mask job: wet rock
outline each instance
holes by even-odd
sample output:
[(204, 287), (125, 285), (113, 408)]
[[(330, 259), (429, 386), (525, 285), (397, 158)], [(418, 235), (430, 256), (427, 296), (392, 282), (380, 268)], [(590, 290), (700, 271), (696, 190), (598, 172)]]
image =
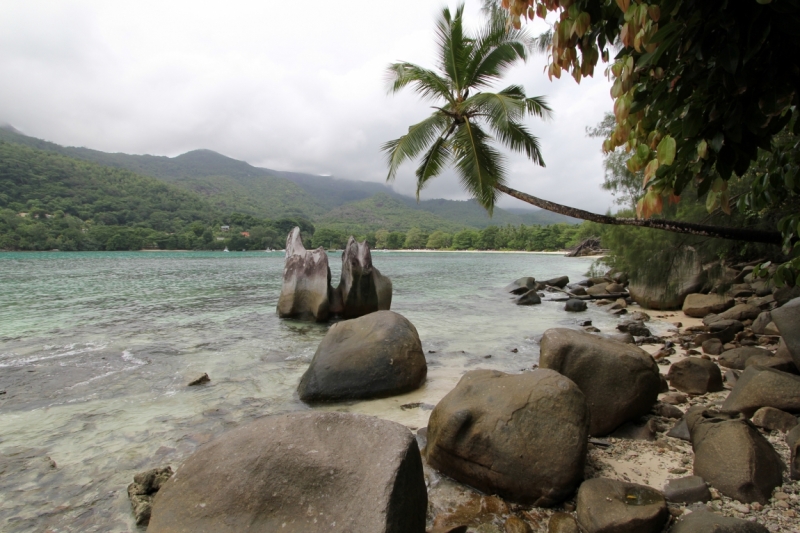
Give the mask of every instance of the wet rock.
[(369, 246), (366, 241), (359, 243), (351, 236), (348, 240), (342, 255), (342, 267), (339, 285), (335, 291), (336, 295), (334, 299), (336, 305), (332, 306), (332, 312), (347, 319), (358, 317), (381, 310), (389, 310), (391, 306), (392, 294), (392, 284), (389, 278), (382, 275), (378, 269), (373, 266)]
[(656, 401), (660, 387), (659, 371), (655, 362), (649, 354), (636, 346), (624, 344), (580, 331), (561, 328), (546, 330), (541, 340), (540, 367), (555, 370), (573, 380), (584, 393), (591, 416), (590, 435), (595, 436), (606, 435), (625, 422), (635, 420), (649, 412)]
[(443, 398), (432, 412), (428, 427), (428, 464), (447, 475), (486, 492), (498, 494), (510, 500), (540, 506), (553, 506), (571, 495), (582, 479), (587, 448), (588, 426), (588, 412), (584, 395), (572, 381), (552, 370), (539, 369), (516, 376), (489, 370), (477, 370), (466, 373), (454, 389)]
[(634, 336), (641, 337), (647, 337), (651, 335), (650, 331), (642, 322), (631, 320), (625, 321), (617, 325), (617, 329), (620, 331), (629, 333)]
[(151, 516), (153, 499), (155, 495), (161, 487), (173, 474), (171, 467), (165, 467), (152, 469), (135, 475), (133, 483), (128, 486), (127, 491), (137, 526), (145, 526), (149, 523)]
[(721, 366), (728, 368), (739, 370), (745, 369), (747, 361), (750, 357), (757, 356), (772, 356), (771, 352), (762, 348), (754, 347), (741, 347), (726, 351), (720, 355), (718, 361)]
[(555, 278), (549, 279), (542, 282), (541, 283), (546, 286), (550, 286), (555, 287), (562, 288), (566, 287), (569, 282), (568, 276), (560, 276)]
[(790, 450), (790, 477), (794, 480), (800, 480), (800, 424), (786, 434), (786, 443)]
[(642, 322), (646, 322), (650, 320), (650, 316), (648, 314), (641, 311), (635, 311), (629, 315), (631, 321)]
[(609, 311), (616, 310), (617, 310), (621, 311), (626, 309), (627, 305), (627, 304), (624, 298), (618, 298), (615, 302), (611, 304), (608, 308)]
[(188, 383), (188, 386), (196, 386), (204, 384), (210, 382), (210, 379), (207, 373), (203, 373), (202, 375), (194, 379)]
[(527, 292), (536, 288), (536, 283), (535, 278), (531, 277), (522, 277), (513, 282), (505, 287), (504, 290), (513, 294), (521, 295)]
[[(778, 329), (789, 352), (798, 368), (800, 368), (800, 298), (796, 297), (771, 312), (772, 319)], [(799, 293), (800, 288), (794, 287)]]
[(579, 489), (577, 499), (577, 515), (580, 526), (588, 533), (661, 533), (669, 516), (665, 499), (658, 491), (646, 486), (604, 478), (594, 478), (584, 482)]
[(667, 500), (671, 502), (688, 504), (698, 502), (706, 502), (711, 500), (711, 494), (703, 478), (699, 476), (689, 476), (687, 477), (668, 480), (664, 488), (664, 494)]
[(642, 424), (635, 424), (631, 422), (626, 423), (616, 429), (610, 436), (615, 438), (633, 440), (653, 441), (655, 440), (658, 427), (655, 420), (651, 419)]
[(535, 290), (530, 290), (519, 297), (515, 300), (516, 305), (532, 305), (541, 304), (541, 299)]
[(720, 355), (723, 351), (723, 343), (719, 339), (713, 338), (707, 340), (702, 343), (702, 351), (707, 354), (712, 355)]
[(445, 511), (438, 513), (434, 518), (432, 531), (448, 532), (455, 531), (465, 531), (470, 527), (478, 527), (485, 524), (497, 524), (510, 512), (508, 505), (501, 499), (495, 496), (487, 495), (481, 495), (475, 492), (465, 493), (466, 499), (454, 507), (450, 507)]
[(277, 307), (278, 315), (282, 318), (291, 318), (322, 322), (327, 321), (330, 313), (330, 285), (331, 275), (326, 251), (321, 247), (313, 251), (308, 251), (304, 248), (300, 235), (300, 229), (296, 226), (287, 237), (285, 262), (282, 287)]
[(681, 308), (687, 295), (699, 291), (705, 283), (707, 278), (699, 255), (693, 247), (686, 247), (671, 262), (671, 266), (667, 280), (649, 284), (643, 280), (631, 281), (628, 286), (628, 290), (631, 296), (638, 304), (647, 309), (657, 309), (664, 310)]
[(505, 533), (533, 533), (529, 525), (519, 517), (512, 515), (506, 519), (504, 525), (504, 529)]
[(770, 368), (754, 366), (750, 366), (742, 374), (723, 404), (722, 409), (728, 411), (739, 411), (750, 417), (759, 408), (768, 406), (794, 413), (800, 412), (800, 376), (793, 375)]
[(304, 533), (339, 531), (371, 533), (423, 533), (425, 529), (427, 495), (420, 456), (415, 439), (406, 427), (390, 421), (348, 413), (302, 412), (265, 417), (221, 435), (189, 457), (157, 494), (148, 533), (199, 532), (230, 533), (253, 533), (265, 531)]
[(694, 357), (689, 357), (676, 362), (671, 366), (667, 376), (671, 386), (683, 392), (690, 394), (704, 394), (708, 392), (715, 392), (723, 390), (722, 376), (719, 367), (714, 363), (705, 359)]
[(674, 419), (678, 419), (682, 418), (684, 414), (681, 409), (673, 405), (667, 403), (659, 402), (655, 404), (652, 410), (653, 413), (659, 416), (666, 418)]
[(735, 302), (733, 298), (728, 297), (717, 294), (689, 294), (684, 301), (682, 309), (687, 316), (698, 318), (702, 318), (711, 313), (720, 313), (734, 306)]
[(729, 414), (708, 410), (698, 410), (687, 413), (686, 419), (690, 431), (692, 447), (694, 452), (694, 474), (700, 476), (723, 494), (744, 503), (758, 502), (764, 504), (768, 502), (774, 488), (782, 484), (782, 472), (785, 468), (779, 456), (772, 446), (748, 420), (737, 414)]
[(579, 527), (576, 520), (572, 515), (562, 512), (555, 512), (550, 518), (548, 522), (547, 533), (580, 533)]
[(565, 310), (571, 312), (577, 312), (586, 311), (587, 305), (585, 301), (577, 299), (569, 299), (565, 305)]
[(751, 420), (755, 426), (771, 431), (776, 430), (786, 433), (798, 425), (798, 420), (795, 415), (770, 407), (762, 407), (755, 412)]
[(355, 319), (339, 322), (332, 326), (321, 342), (307, 370), (301, 379), (298, 388), (300, 399), (307, 402), (332, 401), (383, 397), (405, 393), (420, 387), (426, 378), (427, 367), (418, 334), (414, 326), (403, 316), (391, 311), (378, 311)]
[(718, 514), (706, 511), (696, 511), (687, 515), (683, 515), (669, 531), (671, 533), (769, 533), (768, 529), (762, 525), (755, 522), (729, 517), (722, 516)]

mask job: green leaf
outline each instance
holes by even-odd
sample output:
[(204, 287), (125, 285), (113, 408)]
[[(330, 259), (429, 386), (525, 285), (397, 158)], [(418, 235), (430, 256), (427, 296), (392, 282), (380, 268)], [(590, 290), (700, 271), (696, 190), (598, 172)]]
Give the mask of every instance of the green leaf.
[(659, 143), (657, 147), (657, 158), (660, 166), (671, 165), (674, 160), (676, 152), (676, 142), (673, 137), (667, 134)]
[(704, 121), (704, 117), (702, 112), (694, 111), (696, 112), (691, 112), (683, 119), (683, 136), (688, 139), (695, 137), (699, 133)]
[(716, 152), (719, 153), (724, 143), (724, 136), (722, 132), (719, 132), (711, 139), (710, 144), (711, 148)]

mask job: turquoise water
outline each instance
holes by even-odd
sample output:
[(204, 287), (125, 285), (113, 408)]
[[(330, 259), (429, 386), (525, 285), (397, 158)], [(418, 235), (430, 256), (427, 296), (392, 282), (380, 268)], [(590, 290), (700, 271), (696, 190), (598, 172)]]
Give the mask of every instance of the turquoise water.
[[(278, 319), (275, 313), (283, 267), (283, 253), (163, 252), (61, 253), (0, 253), (0, 392), (0, 467), (0, 522), (5, 532), (135, 531), (125, 490), (137, 471), (167, 464), (175, 466), (192, 451), (218, 433), (261, 415), (310, 408), (298, 400), (295, 389), (327, 326)], [(582, 278), (592, 260), (543, 254), (373, 252), (373, 263), (394, 282), (393, 310), (406, 316), (418, 329), (429, 364), (428, 381), (422, 389), (400, 397), (328, 406), (324, 409), (365, 412), (400, 422), (414, 429), (426, 426), (429, 408), (400, 408), (407, 403), (435, 404), (467, 370), (482, 367), (517, 373), (538, 362), (537, 336), (553, 326), (575, 327), (578, 319), (590, 319), (604, 331), (612, 331), (618, 321), (594, 306), (578, 316), (563, 312), (563, 303), (549, 302), (530, 307), (515, 306), (501, 287), (521, 276)], [(187, 382), (206, 371), (212, 379), (207, 386), (187, 388)], [(339, 280), (340, 255), (330, 255), (334, 280)]]

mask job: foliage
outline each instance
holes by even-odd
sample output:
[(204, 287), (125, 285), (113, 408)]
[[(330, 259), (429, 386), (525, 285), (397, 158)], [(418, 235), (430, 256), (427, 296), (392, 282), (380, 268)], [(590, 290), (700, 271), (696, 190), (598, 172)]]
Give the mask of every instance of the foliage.
[(547, 117), (550, 111), (542, 97), (526, 97), (522, 86), (512, 85), (496, 93), (482, 91), (498, 80), (507, 69), (519, 60), (525, 60), (532, 42), (523, 30), (507, 30), (504, 16), (492, 16), (477, 34), (469, 34), (463, 27), (463, 4), (459, 4), (454, 14), (446, 7), (437, 21), (438, 63), (436, 71), (406, 62), (393, 63), (388, 69), (390, 92), (395, 93), (410, 85), (424, 98), (437, 101), (436, 111), (428, 118), (409, 127), (408, 133), (383, 145), (389, 165), (388, 181), (394, 179), (399, 166), (407, 160), (423, 155), (417, 171), (417, 197), (429, 180), (437, 176), (449, 165), (453, 165), (463, 185), (491, 215), (498, 193), (496, 186), (504, 184), (506, 171), (503, 156), (492, 146), (495, 141), (525, 155), (535, 163), (543, 165), (538, 141), (521, 122), (528, 115)]
[[(633, 209), (644, 194), (642, 185), (643, 171), (631, 172), (626, 165), (628, 154), (623, 148), (619, 147), (604, 154), (604, 179), (603, 188), (610, 191), (615, 198), (616, 204)], [(602, 121), (594, 128), (587, 128), (587, 134), (591, 137), (607, 138), (612, 134), (615, 124), (615, 116), (611, 113), (607, 113)]]

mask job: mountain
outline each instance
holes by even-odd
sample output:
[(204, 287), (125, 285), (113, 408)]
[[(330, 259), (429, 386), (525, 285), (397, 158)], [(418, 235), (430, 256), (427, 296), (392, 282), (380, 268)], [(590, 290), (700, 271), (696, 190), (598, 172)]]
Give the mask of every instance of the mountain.
[[(174, 157), (102, 152), (86, 148), (68, 147), (24, 135), (8, 124), (0, 127), (0, 140), (28, 146), (105, 166), (128, 170), (139, 174), (153, 177), (202, 196), (220, 212), (239, 212), (262, 218), (302, 217), (325, 224), (360, 226), (366, 223), (370, 228), (380, 219), (400, 226), (385, 228), (393, 230), (408, 226), (412, 219), (431, 226), (437, 219), (443, 228), (484, 228), (490, 225), (549, 224), (560, 222), (578, 222), (572, 219), (543, 211), (495, 209), (492, 219), (475, 201), (459, 201), (439, 199), (420, 201), (397, 193), (384, 184), (260, 168), (209, 150), (196, 150)], [(366, 205), (380, 210), (372, 215), (363, 211)], [(380, 200), (365, 204), (358, 203), (380, 194)], [(386, 202), (387, 197), (405, 205), (404, 216), (396, 202)]]
[(465, 228), (467, 224), (452, 222), (422, 209), (414, 209), (402, 200), (385, 193), (380, 193), (366, 199), (346, 204), (333, 209), (317, 221), (318, 225), (334, 229), (360, 234), (367, 232), (372, 232), (382, 229), (405, 232), (413, 227), (417, 227), (424, 231), (431, 232), (438, 229), (449, 232), (453, 232)]

